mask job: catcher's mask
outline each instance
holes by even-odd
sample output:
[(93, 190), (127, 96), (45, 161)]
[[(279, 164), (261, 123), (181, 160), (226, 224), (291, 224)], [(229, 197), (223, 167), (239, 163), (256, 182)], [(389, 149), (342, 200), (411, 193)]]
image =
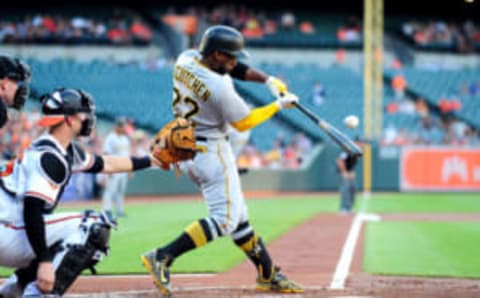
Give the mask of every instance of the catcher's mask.
[(23, 107), (28, 97), (30, 92), (28, 83), (29, 84), (31, 77), (31, 72), (29, 66), (20, 60), (16, 58), (11, 58), (7, 56), (0, 56), (0, 79), (6, 78), (11, 80), (17, 82), (18, 86), (17, 90), (14, 96), (13, 102), (11, 107), (19, 110)]
[(72, 89), (60, 88), (42, 96), (42, 110), (43, 116), (38, 123), (39, 126), (52, 126), (60, 123), (65, 120), (65, 117), (79, 113), (84, 113), (86, 116), (82, 123), (82, 125), (78, 136), (89, 136), (96, 122), (95, 111), (95, 105), (92, 96), (83, 90), (77, 89)]

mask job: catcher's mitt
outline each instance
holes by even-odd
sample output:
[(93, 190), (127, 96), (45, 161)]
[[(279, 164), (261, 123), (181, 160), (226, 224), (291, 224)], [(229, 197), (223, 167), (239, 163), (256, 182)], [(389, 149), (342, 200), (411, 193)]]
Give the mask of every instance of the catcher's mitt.
[(194, 129), (190, 122), (183, 118), (176, 118), (167, 124), (157, 132), (153, 143), (150, 149), (152, 154), (161, 164), (163, 169), (169, 169), (170, 165), (182, 161), (193, 159), (198, 151), (200, 151), (196, 145)]

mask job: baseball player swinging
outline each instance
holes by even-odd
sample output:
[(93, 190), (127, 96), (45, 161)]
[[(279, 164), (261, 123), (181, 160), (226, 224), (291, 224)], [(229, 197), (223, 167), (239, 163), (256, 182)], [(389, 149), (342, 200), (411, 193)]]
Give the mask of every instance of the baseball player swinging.
[[(175, 259), (186, 252), (200, 247), (214, 240), (218, 237), (230, 235), (235, 243), (251, 260), (258, 272), (257, 283), (257, 290), (297, 293), (303, 292), (302, 287), (288, 279), (273, 262), (261, 238), (255, 232), (248, 220), (247, 206), (244, 199), (232, 149), (226, 137), (229, 125), (240, 131), (246, 131), (269, 119), (281, 109), (292, 107), (298, 100), (297, 96), (288, 92), (285, 84), (277, 78), (269, 76), (237, 61), (237, 57), (244, 54), (244, 39), (240, 32), (228, 26), (212, 26), (205, 32), (198, 50), (188, 50), (178, 57), (174, 70), (173, 110), (176, 117), (184, 117), (194, 123), (197, 144), (204, 148), (204, 153), (197, 154), (193, 161), (181, 163), (181, 167), (198, 186), (202, 193), (209, 210), (209, 217), (195, 221), (184, 230), (175, 240), (164, 246), (148, 252), (141, 256), (143, 264), (153, 277), (154, 282), (163, 295), (171, 296), (169, 269)], [(264, 106), (250, 110), (247, 105), (234, 89), (232, 77), (238, 79), (266, 83), (278, 100)]]
[(0, 266), (16, 268), (15, 273), (0, 287), (0, 297), (40, 297), (45, 294), (60, 296), (64, 294), (83, 269), (93, 267), (108, 250), (110, 230), (115, 224), (108, 216), (92, 211), (81, 213), (60, 213), (52, 214), (72, 174), (76, 172), (105, 173), (129, 172), (147, 168), (157, 161), (148, 156), (139, 158), (93, 155), (81, 148), (74, 140), (77, 136), (89, 136), (95, 123), (95, 108), (92, 97), (82, 90), (70, 89), (58, 89), (43, 97), (42, 106), (43, 116), (37, 125), (48, 127), (48, 132), (36, 139), (24, 153), (22, 157), (10, 162), (0, 173)]

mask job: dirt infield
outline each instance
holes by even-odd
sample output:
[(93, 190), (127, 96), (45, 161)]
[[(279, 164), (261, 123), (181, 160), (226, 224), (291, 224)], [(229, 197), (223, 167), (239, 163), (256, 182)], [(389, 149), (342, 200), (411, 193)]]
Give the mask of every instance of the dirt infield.
[[(320, 214), (301, 224), (268, 245), (273, 258), (287, 276), (303, 285), (306, 290), (304, 294), (284, 295), (255, 292), (255, 271), (252, 265), (247, 261), (227, 272), (218, 274), (179, 274), (172, 277), (174, 297), (283, 297), (356, 298), (377, 297), (394, 298), (407, 297), (411, 298), (450, 297), (480, 297), (480, 280), (404, 277), (371, 275), (362, 272), (363, 240), (363, 228), (356, 247), (351, 268), (344, 290), (330, 290), (330, 284), (346, 238), (353, 220), (353, 215), (327, 214)], [(143, 275), (133, 276), (99, 276), (95, 277), (85, 276), (78, 279), (66, 297), (110, 297), (160, 297), (149, 276)], [(389, 214), (381, 216), (383, 220), (391, 221), (395, 220), (442, 221), (480, 221), (480, 217), (476, 215), (460, 214)], [(181, 198), (188, 200), (197, 200), (199, 196)], [(152, 198), (145, 198), (135, 203), (152, 201)]]

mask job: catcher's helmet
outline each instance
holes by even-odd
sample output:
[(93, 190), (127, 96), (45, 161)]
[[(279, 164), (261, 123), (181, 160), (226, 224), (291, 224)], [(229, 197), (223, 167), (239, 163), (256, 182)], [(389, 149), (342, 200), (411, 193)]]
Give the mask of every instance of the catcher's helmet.
[(82, 128), (79, 134), (82, 136), (88, 136), (95, 124), (95, 105), (92, 96), (83, 90), (77, 89), (72, 89), (60, 88), (42, 96), (42, 111), (43, 117), (39, 120), (38, 125), (43, 126), (50, 126), (55, 125), (61, 122), (65, 119), (65, 116), (72, 115), (79, 113), (86, 113), (87, 117), (82, 124)]
[(216, 25), (207, 29), (203, 35), (200, 43), (199, 50), (202, 55), (207, 55), (217, 50), (224, 53), (240, 58), (248, 56), (247, 52), (244, 49), (244, 39), (242, 34), (237, 30), (231, 27), (222, 25)]

